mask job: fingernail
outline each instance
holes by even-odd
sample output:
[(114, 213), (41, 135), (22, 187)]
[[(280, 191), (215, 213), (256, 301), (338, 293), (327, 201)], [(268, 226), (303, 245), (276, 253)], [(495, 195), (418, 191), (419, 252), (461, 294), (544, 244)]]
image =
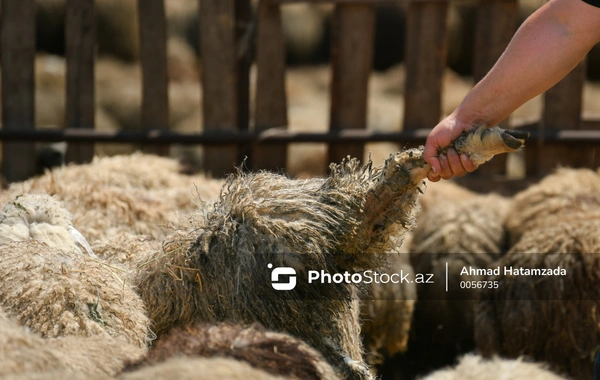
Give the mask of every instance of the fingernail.
[(445, 154), (440, 154), (440, 156), (439, 157), (443, 160), (447, 160), (447, 158)]
[(438, 175), (437, 171), (435, 167), (431, 167), (433, 168), (431, 169), (434, 176), (437, 176)]
[(462, 153), (460, 156), (461, 161), (466, 161), (467, 159), (467, 157), (465, 153)]

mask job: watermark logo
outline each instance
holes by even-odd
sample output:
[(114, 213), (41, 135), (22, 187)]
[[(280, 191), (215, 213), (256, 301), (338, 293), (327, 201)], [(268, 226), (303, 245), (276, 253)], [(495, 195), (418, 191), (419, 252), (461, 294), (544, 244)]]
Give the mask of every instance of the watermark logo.
[(331, 274), (323, 270), (319, 271), (315, 270), (308, 270), (308, 283), (332, 284), (370, 284), (374, 283), (381, 284), (394, 283), (392, 284), (409, 283), (434, 283), (433, 274), (409, 273), (402, 270), (398, 273), (381, 273), (370, 270), (357, 273), (350, 273), (346, 271), (343, 273), (337, 273)]
[[(274, 290), (291, 290), (295, 288), (296, 284), (296, 272), (294, 268), (288, 267), (278, 267), (273, 269), (271, 275), (271, 284)], [(288, 282), (280, 282), (279, 277), (281, 276), (288, 276)], [(270, 262), (267, 266), (270, 270), (273, 266)]]

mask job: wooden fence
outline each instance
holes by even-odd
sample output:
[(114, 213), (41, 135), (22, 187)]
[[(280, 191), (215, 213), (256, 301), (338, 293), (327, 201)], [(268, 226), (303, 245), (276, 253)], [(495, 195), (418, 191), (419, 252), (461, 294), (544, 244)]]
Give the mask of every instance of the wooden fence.
[[(280, 5), (296, 0), (261, 0), (254, 13), (249, 0), (200, 0), (199, 12), (203, 99), (202, 103), (204, 132), (190, 135), (177, 134), (167, 130), (169, 112), (167, 91), (166, 34), (164, 0), (139, 0), (140, 57), (143, 81), (141, 116), (142, 131), (134, 132), (102, 132), (94, 130), (94, 53), (95, 49), (94, 0), (66, 0), (66, 59), (67, 63), (66, 130), (36, 131), (34, 123), (34, 89), (35, 22), (34, 0), (3, 0), (1, 5), (0, 62), (2, 69), (2, 105), (3, 175), (11, 182), (32, 176), (35, 166), (34, 141), (69, 141), (67, 159), (72, 162), (87, 162), (93, 157), (93, 142), (139, 142), (147, 153), (166, 154), (170, 143), (205, 144), (205, 169), (217, 175), (231, 171), (233, 162), (240, 162), (245, 155), (251, 168), (271, 169), (286, 168), (286, 145), (291, 142), (328, 142), (329, 148), (328, 161), (339, 161), (347, 155), (362, 157), (365, 141), (394, 141), (409, 145), (423, 143), (429, 130), (441, 118), (441, 97), (442, 77), (446, 62), (449, 2), (458, 0), (407, 0), (405, 113), (404, 119), (398, 121), (398, 132), (388, 133), (367, 130), (367, 88), (372, 65), (376, 4), (382, 0), (331, 0), (335, 5), (332, 22), (331, 65), (332, 73), (329, 133), (287, 132), (287, 107), (285, 87), (285, 50)], [(539, 123), (525, 126), (533, 135), (526, 149), (527, 174), (530, 178), (544, 174), (558, 164), (597, 168), (599, 158), (595, 154), (600, 142), (600, 122), (581, 119), (582, 97), (585, 70), (583, 62), (564, 80), (545, 94), (543, 117)], [(479, 0), (475, 31), (474, 80), (482, 78), (503, 51), (517, 27), (517, 0)], [(499, 156), (470, 176), (468, 181), (489, 184), (490, 180), (502, 183), (506, 170), (506, 156)], [(250, 110), (249, 74), (252, 61), (256, 64), (257, 79), (255, 109)], [(510, 120), (504, 120), (502, 126), (512, 126)], [(326, 0), (311, 0), (318, 4)]]

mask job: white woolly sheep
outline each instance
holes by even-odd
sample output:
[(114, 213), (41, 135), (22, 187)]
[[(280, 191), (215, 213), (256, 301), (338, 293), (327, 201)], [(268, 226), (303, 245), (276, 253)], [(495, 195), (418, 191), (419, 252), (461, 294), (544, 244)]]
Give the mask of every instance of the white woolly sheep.
[(71, 214), (64, 208), (62, 204), (53, 197), (43, 194), (25, 194), (7, 203), (0, 213), (0, 245), (20, 241), (35, 240), (46, 244), (50, 247), (81, 253), (85, 253), (91, 257), (95, 256), (85, 237), (73, 227)]
[(135, 235), (125, 233), (99, 240), (91, 247), (97, 256), (108, 263), (120, 265), (133, 272), (139, 265), (143, 265), (146, 258), (151, 257), (162, 250), (162, 242), (156, 240), (149, 236)]
[(53, 337), (70, 335), (83, 336), (102, 335), (120, 337), (138, 347), (145, 348), (148, 342), (148, 331), (149, 323), (141, 300), (130, 287), (119, 277), (125, 270), (115, 266), (109, 266), (94, 256), (84, 237), (73, 228), (69, 212), (55, 198), (42, 194), (25, 194), (6, 204), (0, 216), (0, 305), (20, 322), (45, 337)]
[(0, 245), (0, 305), (21, 323), (45, 337), (70, 336), (107, 336), (118, 337), (136, 346), (145, 347), (149, 342), (149, 321), (142, 301), (129, 284), (120, 278), (124, 270), (114, 265), (108, 265), (102, 261), (79, 254), (50, 247), (36, 241), (27, 241)]
[(122, 156), (95, 158), (92, 163), (83, 165), (74, 165), (58, 168), (41, 176), (19, 183), (13, 183), (8, 190), (0, 194), (0, 200), (7, 202), (19, 194), (30, 193), (44, 193), (52, 195), (69, 209), (74, 216), (73, 223), (92, 245), (97, 240), (126, 232), (141, 235), (149, 235), (157, 239), (163, 238), (171, 231), (170, 224), (178, 222), (180, 214), (196, 207), (201, 203), (201, 199), (209, 199), (217, 196), (222, 186), (223, 181), (209, 179), (202, 175), (190, 176), (179, 173), (180, 165), (176, 160), (152, 155), (134, 154), (130, 156)]
[(423, 380), (503, 380), (516, 379), (539, 380), (560, 380), (564, 378), (553, 373), (546, 369), (544, 364), (536, 363), (529, 363), (520, 358), (511, 360), (495, 357), (491, 360), (487, 360), (477, 355), (469, 354), (461, 358), (456, 368), (439, 370), (423, 378)]

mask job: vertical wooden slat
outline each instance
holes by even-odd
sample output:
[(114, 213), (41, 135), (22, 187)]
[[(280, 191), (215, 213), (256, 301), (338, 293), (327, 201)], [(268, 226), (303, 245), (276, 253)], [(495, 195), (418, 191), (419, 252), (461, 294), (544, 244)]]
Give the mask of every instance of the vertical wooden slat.
[[(285, 49), (281, 18), (281, 13), (279, 5), (261, 1), (258, 7), (258, 18), (256, 48), (256, 63), (257, 75), (254, 118), (256, 130), (260, 131), (274, 127), (287, 127), (287, 104), (285, 88)], [(286, 169), (287, 148), (286, 144), (257, 144), (253, 147), (252, 158), (254, 168), (271, 170)]]
[[(496, 62), (506, 48), (517, 29), (518, 15), (518, 7), (517, 0), (480, 0), (478, 5), (475, 28), (474, 77), (475, 83), (483, 78)], [(499, 155), (472, 174), (474, 176), (480, 176), (502, 174), (506, 173), (506, 155)], [(504, 128), (508, 128), (508, 118), (498, 124)]]
[[(66, 81), (66, 124), (68, 128), (94, 128), (95, 122), (94, 66), (95, 52), (95, 13), (94, 0), (66, 0), (65, 31), (66, 61), (67, 66)], [(84, 163), (92, 160), (94, 152), (93, 143), (70, 143), (67, 150), (67, 161), (79, 163)]]
[[(0, 63), (2, 70), (2, 121), (4, 129), (27, 129), (31, 130), (35, 129), (34, 99), (34, 67), (35, 45), (35, 6), (33, 0), (8, 1), (4, 0), (1, 5), (1, 18)], [(5, 142), (3, 146), (2, 173), (7, 181), (11, 182), (23, 180), (35, 174), (35, 147), (33, 142)]]
[[(369, 77), (372, 68), (374, 35), (375, 8), (372, 4), (337, 4), (334, 12), (332, 30), (332, 47), (331, 58), (332, 71), (330, 126), (331, 130), (366, 128), (367, 116), (368, 85)], [(331, 143), (328, 149), (328, 162), (339, 162), (348, 155), (361, 159), (363, 158), (364, 144), (360, 143), (351, 143), (339, 144)]]
[[(142, 73), (142, 96), (141, 125), (143, 130), (162, 129), (168, 129), (169, 119), (168, 88), (166, 40), (166, 26), (164, 0), (138, 0), (140, 47), (140, 54)], [(152, 153), (160, 155), (169, 155), (169, 145), (144, 145), (141, 149), (147, 153)]]
[[(200, 27), (200, 39), (202, 66), (203, 106), (204, 127), (205, 131), (216, 130), (233, 130), (246, 129), (248, 124), (247, 116), (248, 112), (248, 85), (247, 64), (240, 64), (238, 42), (240, 34), (240, 26), (236, 24), (236, 19), (242, 11), (239, 7), (249, 0), (201, 0), (199, 9)], [(225, 146), (205, 147), (205, 169), (217, 178), (235, 170), (234, 166), (240, 163), (239, 149), (237, 145), (229, 144)]]
[[(251, 0), (235, 0), (235, 15), (236, 19), (235, 28), (235, 35), (236, 41), (235, 46), (237, 78), (237, 103), (238, 111), (237, 126), (239, 130), (245, 131), (249, 129), (250, 115), (250, 69), (253, 59), (254, 29), (251, 22), (253, 14)], [(248, 166), (253, 167), (251, 155), (252, 151), (252, 144), (244, 143), (238, 146), (238, 163), (246, 157), (248, 160)]]
[[(586, 69), (584, 60), (562, 80), (544, 94), (544, 107), (540, 126), (542, 131), (547, 130), (581, 129), (581, 118), (583, 91)], [(530, 154), (528, 159), (535, 155), (536, 160), (532, 160), (537, 167), (529, 167), (529, 173), (540, 176), (548, 174), (558, 165), (577, 167), (583, 166), (594, 167), (594, 153), (593, 148), (586, 148), (582, 146), (576, 149), (556, 143), (545, 143), (540, 139), (536, 144), (532, 142), (536, 149), (529, 149)]]
[(447, 26), (448, 2), (411, 2), (408, 7), (406, 41), (406, 76), (405, 105), (403, 129), (433, 128), (439, 122), (441, 115), (441, 105), (442, 79), (446, 63), (447, 43)]

